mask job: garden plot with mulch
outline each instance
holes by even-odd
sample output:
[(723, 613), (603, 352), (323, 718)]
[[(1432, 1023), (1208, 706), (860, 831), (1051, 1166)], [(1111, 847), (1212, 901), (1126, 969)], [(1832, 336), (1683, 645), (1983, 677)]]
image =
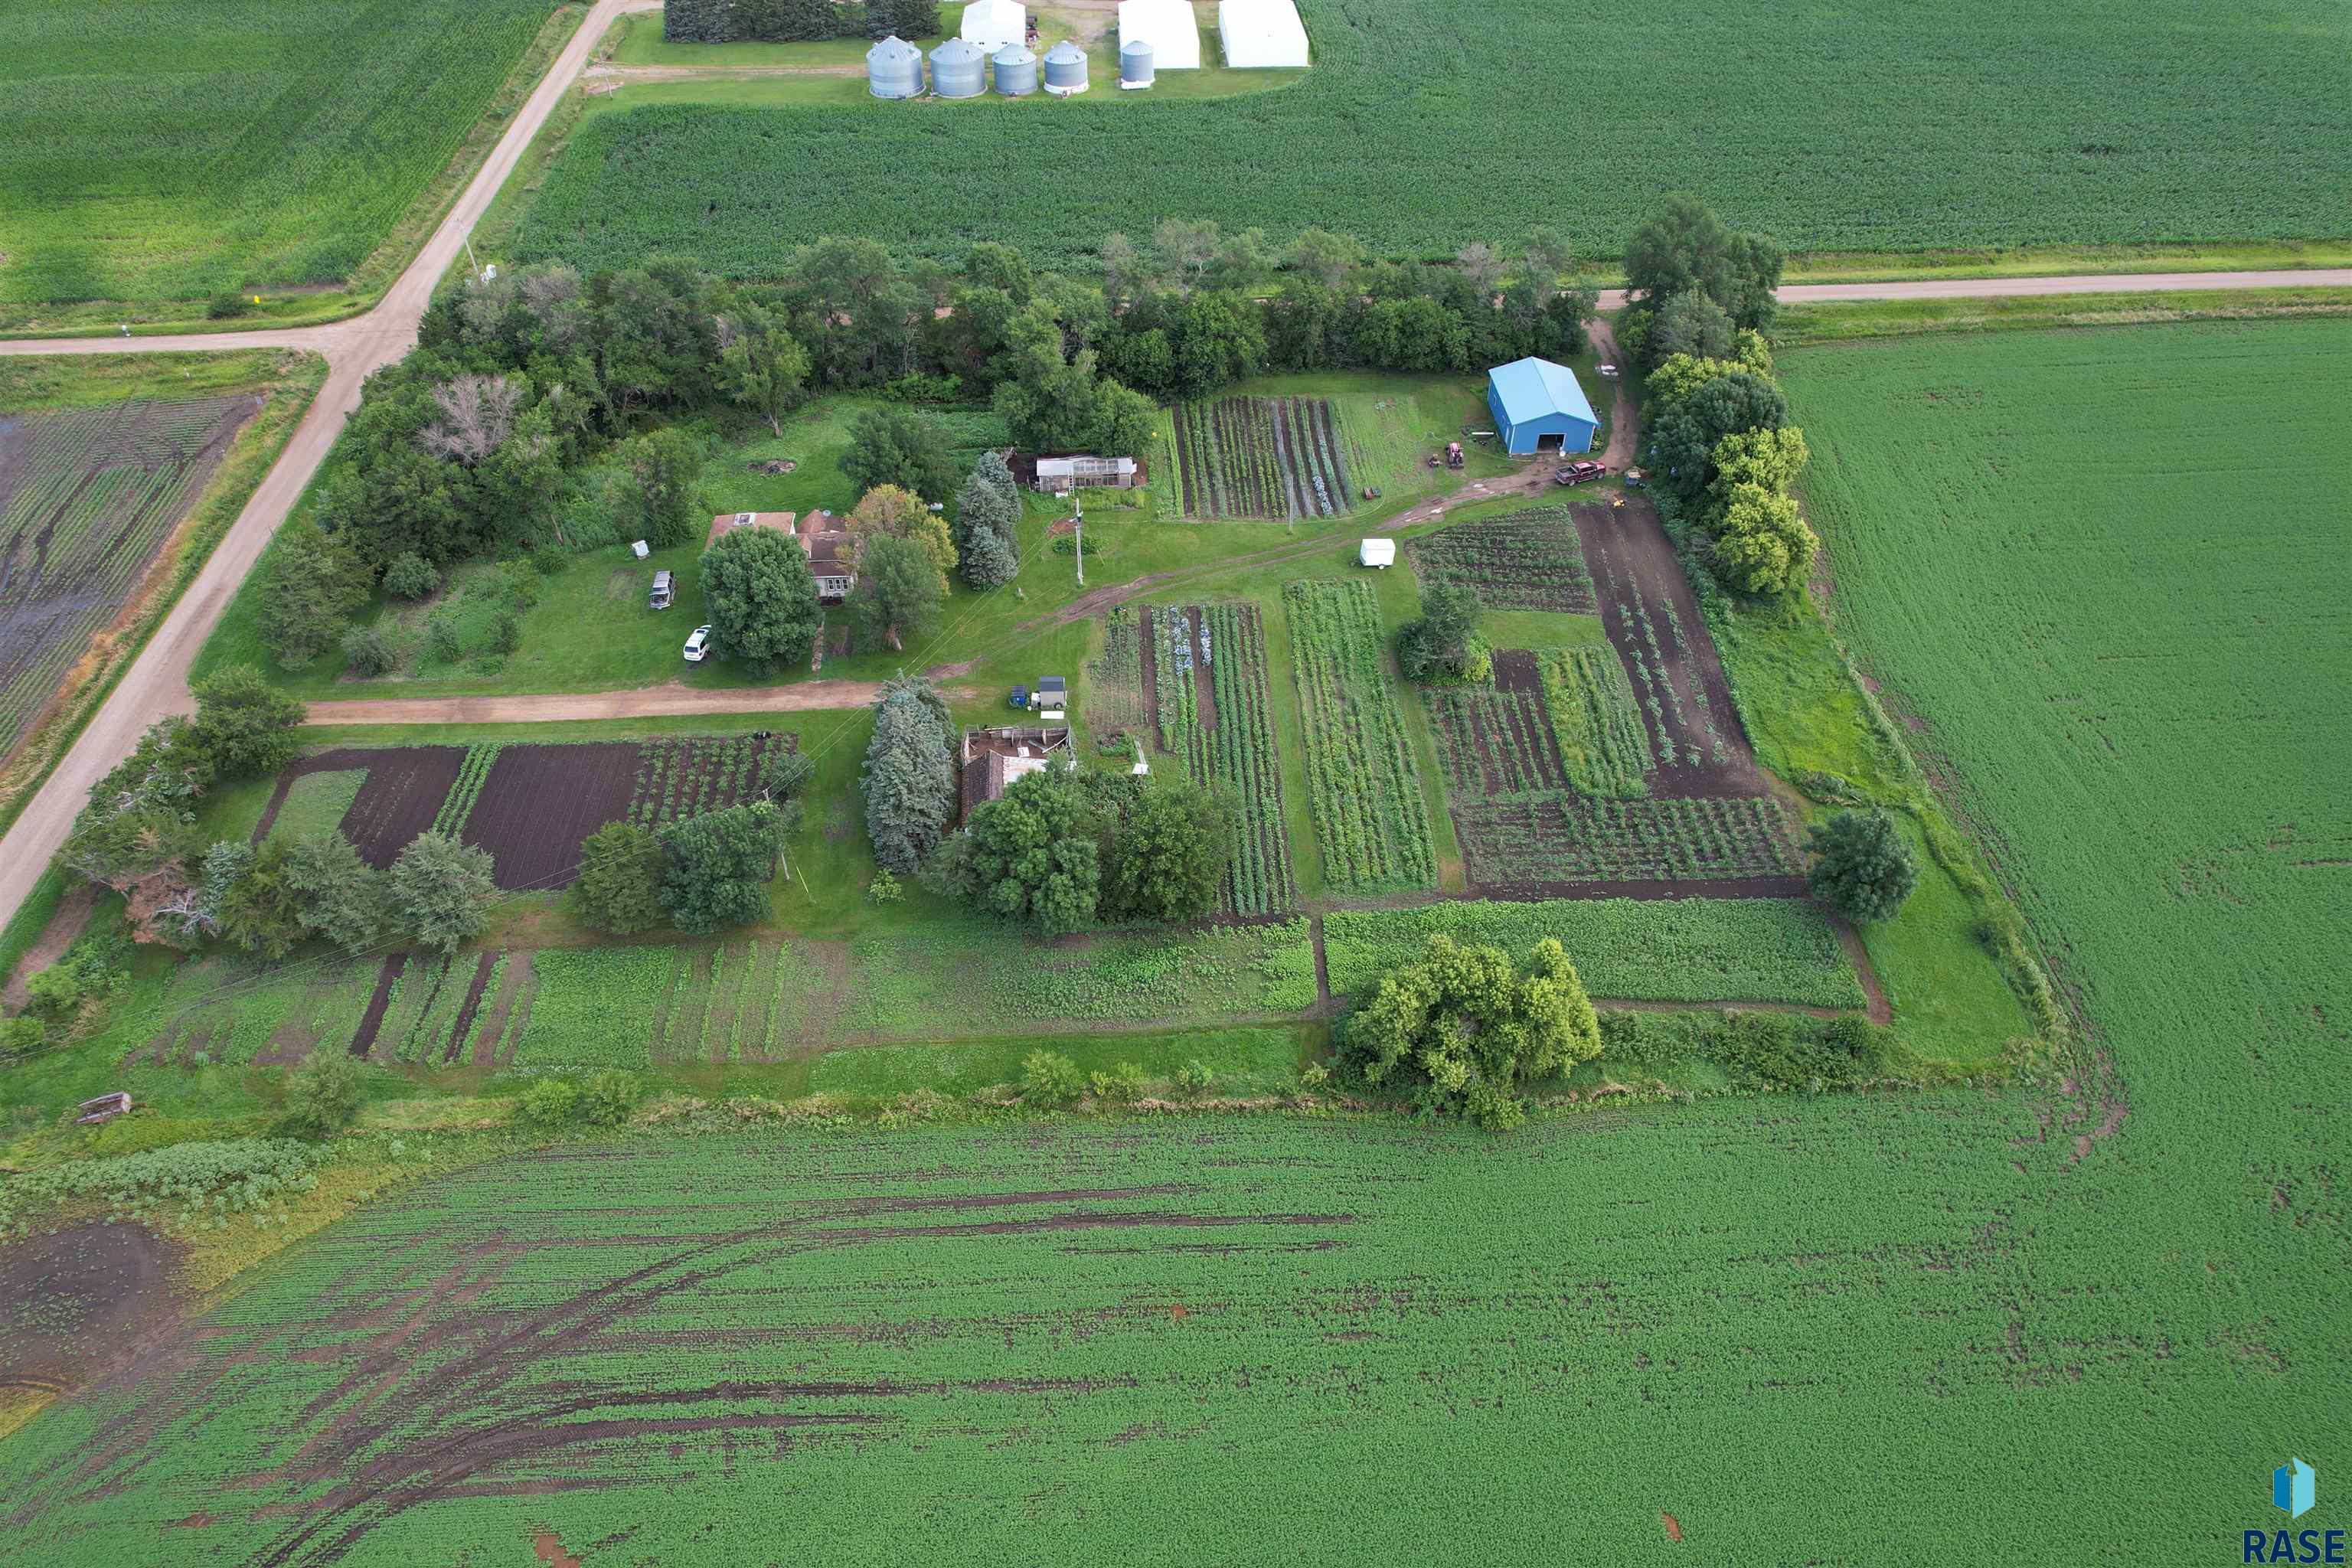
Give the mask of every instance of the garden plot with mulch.
[(791, 733), (763, 735), (555, 744), (340, 748), (306, 757), (285, 771), (255, 831), (256, 843), (267, 837), (299, 780), (318, 773), (359, 773), (365, 775), (338, 826), (371, 865), (387, 868), (419, 833), (438, 830), (492, 854), (497, 887), (509, 891), (562, 889), (576, 876), (582, 842), (608, 823), (624, 820), (653, 827), (757, 797), (769, 758), (795, 744)]
[[(1433, 687), (1424, 693), (1468, 883), (1480, 893), (1511, 894), (1793, 896), (1805, 890), (1796, 822), (1755, 763), (1697, 605), (1654, 510), (1642, 504), (1553, 510), (1556, 531), (1574, 530), (1577, 571), (1590, 563), (1608, 647), (1496, 652), (1491, 686)], [(1443, 548), (1451, 535), (1495, 528), (1478, 522), (1447, 530), (1416, 544), (1415, 565), (1470, 584), (1492, 608), (1565, 608), (1560, 603), (1528, 604), (1538, 555), (1486, 542)]]

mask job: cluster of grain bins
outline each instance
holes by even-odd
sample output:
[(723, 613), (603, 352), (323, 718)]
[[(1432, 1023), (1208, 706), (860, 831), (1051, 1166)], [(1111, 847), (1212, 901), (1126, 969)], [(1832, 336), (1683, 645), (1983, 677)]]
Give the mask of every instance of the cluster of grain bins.
[(1087, 88), (1087, 60), (1084, 51), (1066, 39), (1049, 50), (1041, 58), (1018, 38), (990, 51), (980, 40), (961, 37), (946, 40), (929, 54), (927, 81), (925, 56), (918, 47), (892, 36), (875, 44), (866, 56), (871, 95), (885, 100), (912, 99), (928, 91), (942, 99), (978, 98), (992, 89), (1002, 97), (1022, 97), (1043, 89), (1058, 96), (1082, 92)]
[[(943, 99), (976, 98), (992, 89), (1000, 96), (1020, 97), (1042, 90), (1055, 97), (1083, 93), (1089, 86), (1086, 50), (1066, 38), (1039, 56), (1032, 49), (1026, 8), (1017, 0), (975, 0), (965, 8), (957, 37), (945, 40), (926, 58), (919, 47), (894, 37), (880, 40), (866, 54), (872, 96), (894, 100), (929, 93)], [(1199, 27), (1191, 0), (1121, 0), (1118, 6), (1119, 87), (1148, 89), (1160, 70), (1197, 69), (1202, 65)], [(1240, 68), (1306, 67), (1308, 45), (1293, 0), (1223, 0), (1218, 26), (1226, 66)]]

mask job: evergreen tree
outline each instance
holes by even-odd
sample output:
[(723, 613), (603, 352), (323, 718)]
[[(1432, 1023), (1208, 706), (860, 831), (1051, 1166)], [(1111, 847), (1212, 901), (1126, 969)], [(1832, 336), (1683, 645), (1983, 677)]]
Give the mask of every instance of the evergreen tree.
[(493, 859), (486, 850), (464, 846), (448, 835), (428, 831), (411, 842), (401, 853), (390, 872), (388, 902), (395, 927), (423, 949), (446, 955), (488, 927), (490, 902), (496, 895)]
[(771, 802), (757, 801), (672, 822), (661, 831), (661, 847), (667, 857), (659, 898), (679, 931), (697, 935), (766, 919), (771, 910), (768, 884), (782, 849), (786, 818)]
[(572, 906), (585, 922), (600, 931), (617, 936), (647, 929), (661, 918), (665, 860), (662, 843), (651, 830), (621, 821), (606, 825), (582, 843), (582, 871), (568, 895)]
[(977, 531), (962, 549), (962, 571), (967, 582), (974, 588), (987, 590), (1011, 581), (1017, 575), (1021, 560), (1014, 549), (1001, 534), (983, 529)]
[(926, 680), (900, 676), (887, 682), (877, 704), (875, 729), (862, 773), (868, 829), (877, 865), (896, 874), (911, 874), (938, 843), (954, 816), (957, 796), (954, 758), (955, 731), (948, 708)]
[(384, 874), (367, 865), (349, 839), (337, 830), (297, 841), (288, 858), (287, 881), (301, 900), (305, 929), (354, 952), (375, 944), (385, 927), (389, 914)]

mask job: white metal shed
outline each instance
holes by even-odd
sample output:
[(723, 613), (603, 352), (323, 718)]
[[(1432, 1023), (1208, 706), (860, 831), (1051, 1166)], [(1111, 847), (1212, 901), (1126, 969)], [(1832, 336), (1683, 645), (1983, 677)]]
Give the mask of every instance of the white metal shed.
[(1198, 69), (1201, 65), (1198, 25), (1190, 0), (1122, 0), (1118, 8), (1120, 48), (1139, 38), (1150, 45), (1155, 70)]
[(1238, 68), (1304, 68), (1309, 65), (1309, 48), (1307, 36), (1293, 0), (1222, 0), (1218, 24), (1224, 65)]
[(1026, 37), (1026, 11), (1017, 0), (972, 0), (964, 9), (959, 29), (959, 37), (977, 46), (984, 55), (992, 57), (1009, 46), (1024, 45)]

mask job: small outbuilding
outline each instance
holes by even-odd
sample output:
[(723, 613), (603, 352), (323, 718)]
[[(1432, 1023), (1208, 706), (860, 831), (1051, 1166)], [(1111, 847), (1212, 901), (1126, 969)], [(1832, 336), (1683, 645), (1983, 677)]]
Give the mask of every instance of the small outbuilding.
[(1397, 544), (1393, 539), (1366, 538), (1360, 542), (1359, 557), (1360, 564), (1366, 567), (1387, 568), (1394, 563)]
[(976, 46), (984, 55), (992, 57), (1008, 47), (1024, 45), (1027, 37), (1027, 16), (1024, 6), (1016, 0), (972, 0), (962, 12), (958, 36)]
[(1223, 0), (1219, 9), (1218, 27), (1224, 66), (1239, 68), (1304, 68), (1309, 65), (1308, 39), (1293, 0)]
[(1582, 452), (1589, 450), (1599, 424), (1589, 401), (1570, 368), (1540, 358), (1528, 357), (1489, 371), (1487, 402), (1505, 448), (1513, 455), (1528, 455), (1549, 451)]
[(1139, 39), (1149, 45), (1154, 70), (1197, 69), (1201, 65), (1198, 23), (1190, 0), (1120, 0), (1118, 11), (1121, 55)]
[(1087, 454), (1055, 457), (1041, 456), (1035, 461), (1034, 489), (1044, 493), (1065, 494), (1080, 488), (1133, 489), (1137, 482), (1138, 466), (1134, 458), (1105, 458)]

